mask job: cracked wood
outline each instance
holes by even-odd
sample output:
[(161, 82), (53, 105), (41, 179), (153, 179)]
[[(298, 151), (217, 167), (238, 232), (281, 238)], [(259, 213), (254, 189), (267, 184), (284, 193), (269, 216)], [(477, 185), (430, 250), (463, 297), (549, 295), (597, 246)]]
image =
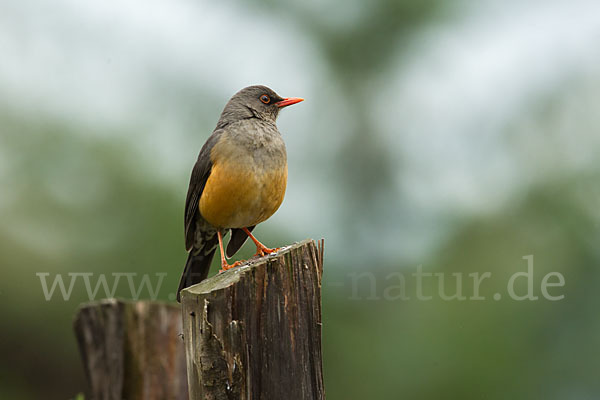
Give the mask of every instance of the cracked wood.
[(321, 347), (321, 280), (323, 268), (323, 241), (318, 246), (310, 239), (280, 250), (277, 254), (264, 257), (218, 275), (182, 291), (182, 313), (190, 399), (226, 400), (275, 399), (324, 399)]

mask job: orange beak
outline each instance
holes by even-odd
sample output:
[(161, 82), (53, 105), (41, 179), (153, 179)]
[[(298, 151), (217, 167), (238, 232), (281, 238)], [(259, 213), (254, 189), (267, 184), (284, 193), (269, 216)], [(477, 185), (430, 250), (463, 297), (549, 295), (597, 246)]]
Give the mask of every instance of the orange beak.
[(274, 104), (276, 105), (276, 106), (280, 108), (295, 104), (301, 102), (305, 100), (302, 98), (291, 97), (289, 98), (285, 98), (282, 100)]

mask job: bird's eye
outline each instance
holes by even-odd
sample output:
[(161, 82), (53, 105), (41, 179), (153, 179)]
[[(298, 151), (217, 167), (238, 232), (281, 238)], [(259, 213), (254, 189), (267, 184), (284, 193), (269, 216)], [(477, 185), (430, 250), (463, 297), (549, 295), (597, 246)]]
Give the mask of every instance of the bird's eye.
[(269, 96), (265, 94), (262, 94), (260, 98), (261, 102), (263, 102), (265, 104), (269, 104), (271, 100)]

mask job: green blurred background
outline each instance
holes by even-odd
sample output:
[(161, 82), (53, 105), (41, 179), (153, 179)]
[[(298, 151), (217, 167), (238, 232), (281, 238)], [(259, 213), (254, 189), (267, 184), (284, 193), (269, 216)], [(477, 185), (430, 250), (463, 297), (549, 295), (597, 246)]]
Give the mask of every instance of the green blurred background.
[[(78, 303), (89, 300), (84, 284), (76, 283), (68, 301), (56, 294), (47, 302), (37, 273), (64, 274), (79, 272), (106, 273), (166, 273), (157, 298), (171, 300), (184, 262), (182, 214), (191, 166), (230, 95), (250, 84), (266, 84), (285, 96), (302, 96), (307, 101), (282, 113), (278, 124), (287, 143), (290, 164), (288, 192), (280, 211), (256, 231), (268, 245), (282, 245), (309, 237), (326, 239), (323, 290), (323, 342), (325, 385), (328, 399), (600, 399), (600, 295), (600, 224), (600, 3), (593, 1), (453, 1), (435, 0), (223, 1), (60, 1), (4, 0), (0, 10), (0, 399), (68, 399), (86, 388), (71, 324)], [(480, 290), (487, 300), (443, 301), (433, 278), (422, 289), (434, 299), (418, 301), (411, 275), (419, 265), (427, 273), (492, 273)], [(509, 276), (527, 269), (527, 255), (534, 255), (534, 290), (538, 301), (516, 301), (505, 296)], [(561, 272), (566, 285), (549, 290), (563, 299), (549, 302), (540, 295), (541, 278), (549, 272)], [(405, 274), (408, 300), (389, 298), (398, 283), (396, 272)], [(122, 283), (115, 294), (131, 298), (128, 286)], [(472, 285), (465, 279), (462, 290), (469, 296)], [(447, 278), (447, 293), (452, 293), (453, 278)], [(518, 293), (528, 289), (519, 279)]]

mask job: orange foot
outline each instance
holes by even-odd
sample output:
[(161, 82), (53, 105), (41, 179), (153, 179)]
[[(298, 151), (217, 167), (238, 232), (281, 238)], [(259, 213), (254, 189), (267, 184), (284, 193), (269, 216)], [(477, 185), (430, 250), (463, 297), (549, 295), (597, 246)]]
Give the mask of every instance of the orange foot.
[(265, 246), (253, 236), (251, 232), (246, 228), (242, 228), (245, 233), (249, 236), (256, 246), (257, 250), (254, 256), (255, 257), (263, 256), (277, 252), (281, 248), (270, 249)]
[(219, 273), (220, 273), (243, 264), (244, 261), (242, 260), (238, 261), (237, 261), (230, 265), (225, 261), (222, 261), (222, 267), (220, 271), (219, 269)]
[(261, 257), (270, 254), (274, 253), (280, 250), (280, 248), (276, 248), (272, 249), (266, 247), (259, 242), (259, 244), (257, 244), (257, 250), (254, 256), (255, 257)]

